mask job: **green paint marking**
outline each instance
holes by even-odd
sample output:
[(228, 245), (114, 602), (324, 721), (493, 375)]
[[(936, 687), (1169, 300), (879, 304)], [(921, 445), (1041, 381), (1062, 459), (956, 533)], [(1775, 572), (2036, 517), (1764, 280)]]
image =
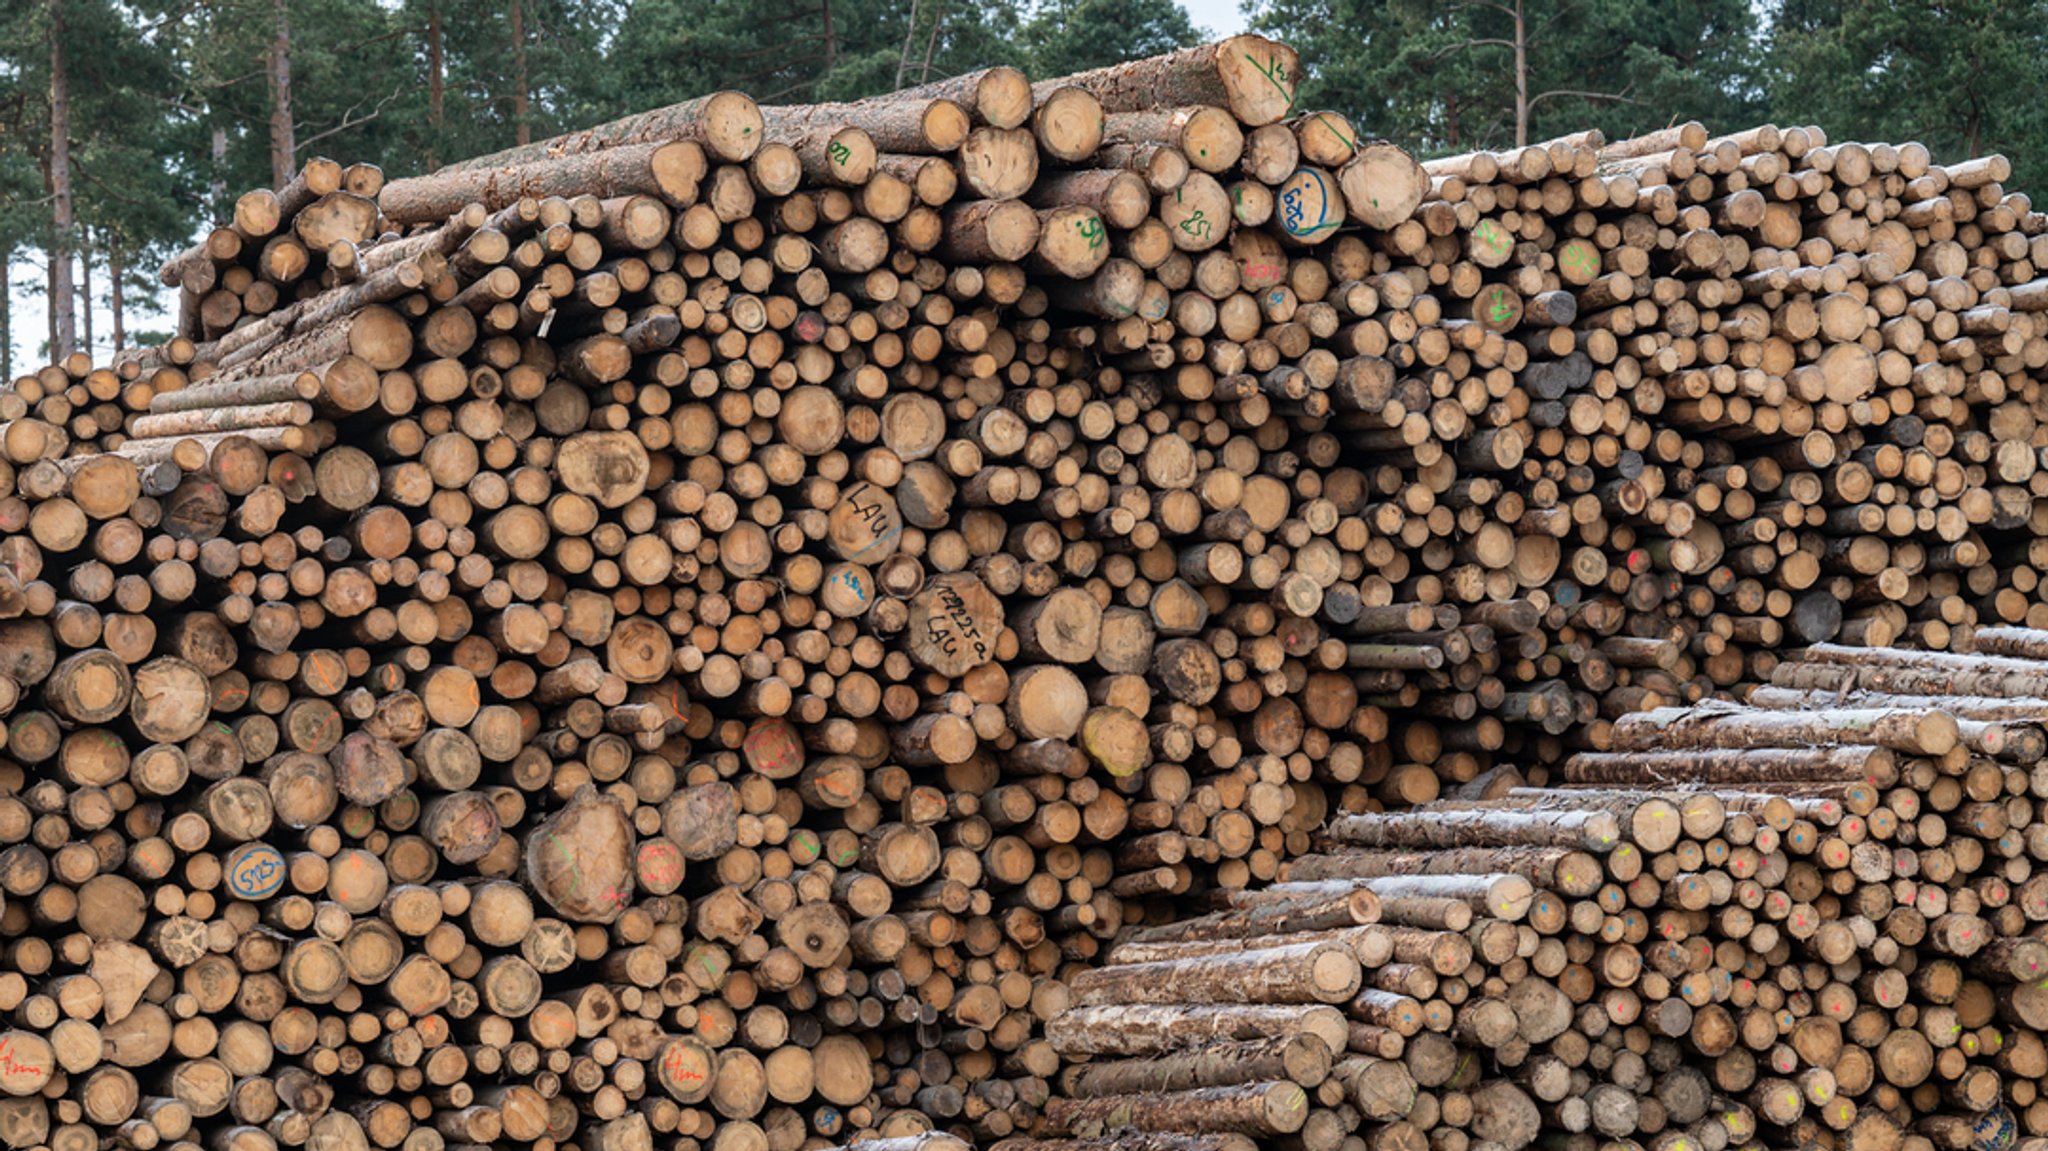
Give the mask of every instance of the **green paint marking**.
[[(1355, 141), (1347, 137), (1328, 117), (1327, 113), (1315, 113), (1316, 121), (1321, 123), (1347, 147), (1356, 152), (1357, 148)], [(1377, 207), (1377, 200), (1372, 201)]]
[(1292, 109), (1298, 98), (1298, 93), (1282, 82), (1287, 79), (1285, 66), (1276, 60), (1269, 60), (1262, 64), (1248, 52), (1243, 55), (1286, 99), (1286, 108)]

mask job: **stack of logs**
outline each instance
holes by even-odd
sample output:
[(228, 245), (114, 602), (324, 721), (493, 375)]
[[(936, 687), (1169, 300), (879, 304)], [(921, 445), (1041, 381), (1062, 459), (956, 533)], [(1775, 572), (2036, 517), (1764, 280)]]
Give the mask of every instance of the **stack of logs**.
[(1001, 1151), (1128, 1147), (1220, 1151), (1258, 1144), (1306, 1151), (1522, 1148), (1547, 1133), (1558, 1147), (1637, 1146), (1668, 1151), (1801, 1146), (1864, 1151), (1990, 1151), (2048, 1133), (2048, 867), (2048, 820), (2048, 632), (2003, 628), (1978, 632), (1980, 656), (1815, 645), (1740, 706), (1721, 702), (1632, 714), (1613, 725), (1608, 749), (1567, 758), (1560, 788), (1522, 788), (1503, 778), (1474, 798), (1333, 819), (1316, 853), (1289, 861), (1280, 884), (1217, 895), (1210, 913), (1126, 932), (1101, 965), (1070, 977), (1073, 1007), (1051, 1020), (1049, 1038), (1067, 1066), (1039, 1138), (1003, 1141)]
[[(1421, 164), (1297, 103), (1292, 50), (1246, 37), (1038, 85), (1003, 67), (856, 104), (776, 109), (728, 92), (407, 180), (317, 160), (164, 268), (185, 302), (176, 339), (106, 368), (76, 356), (0, 391), (0, 1014), (0, 1144), (73, 1151), (104, 1138), (136, 1151), (433, 1151), (506, 1141), (544, 1151), (790, 1151), (855, 1139), (991, 1140), (1090, 1123), (1048, 1020), (1130, 997), (1112, 958), (1199, 945), (1163, 925), (1213, 900), (1246, 932), (1374, 928), (1282, 961), (1330, 992), (1371, 967), (1446, 1026), (1466, 971), (1562, 973), (1591, 907), (1635, 932), (1663, 887), (1527, 877), (1526, 915), (1507, 921), (1456, 874), (1296, 908), (1314, 836), (1505, 778), (1549, 785), (1569, 751), (1619, 741), (1633, 711), (1770, 679), (1788, 642), (1962, 644), (1978, 622), (2048, 623), (2034, 370), (2048, 363), (2048, 229), (1993, 158), (1937, 167), (1920, 146), (1828, 144), (1818, 129), (1765, 127), (1714, 139), (1693, 123), (1613, 144), (1594, 134)], [(1353, 1038), (1375, 1059), (1428, 1029), (1390, 1008), (1361, 1031), (1295, 1010), (1336, 1057), (1313, 1105), (1341, 1125)], [(1695, 838), (1755, 852), (1842, 797), (1790, 798)], [(1606, 1074), (1626, 1090), (1664, 1073), (1662, 1047)], [(1314, 1071), (1293, 1042), (1247, 1061)]]

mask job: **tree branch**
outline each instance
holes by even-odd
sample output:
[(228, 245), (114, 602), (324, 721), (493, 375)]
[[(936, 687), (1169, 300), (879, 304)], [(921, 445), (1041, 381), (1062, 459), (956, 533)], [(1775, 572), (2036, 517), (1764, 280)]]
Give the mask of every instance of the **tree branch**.
[(1608, 101), (1631, 104), (1641, 103), (1625, 93), (1611, 93), (1566, 89), (1559, 89), (1544, 92), (1532, 97), (1527, 104), (1532, 108), (1541, 101), (1551, 97), (1576, 97), (1589, 100)]
[(1497, 38), (1473, 38), (1448, 45), (1441, 49), (1430, 54), (1429, 59), (1436, 60), (1468, 48), (1483, 46), (1497, 46), (1513, 48), (1513, 41)]
[(355, 109), (345, 112), (342, 122), (331, 128), (297, 141), (294, 153), (301, 152), (317, 141), (379, 118), (383, 110), (401, 94), (397, 89), (391, 94), (378, 102), (375, 108), (367, 115), (357, 118), (350, 118)]
[(1490, 8), (1512, 18), (1516, 15), (1514, 9), (1504, 4), (1495, 2), (1491, 0), (1461, 0), (1461, 2), (1446, 6), (1446, 11), (1455, 11), (1468, 8), (1477, 7)]

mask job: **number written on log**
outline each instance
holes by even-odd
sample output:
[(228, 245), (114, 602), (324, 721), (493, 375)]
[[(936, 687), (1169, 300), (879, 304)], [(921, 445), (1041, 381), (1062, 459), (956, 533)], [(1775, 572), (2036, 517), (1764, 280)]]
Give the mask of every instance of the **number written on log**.
[(280, 889), (284, 880), (284, 860), (276, 849), (264, 844), (255, 844), (231, 859), (228, 879), (231, 890), (239, 897), (250, 900), (266, 899)]
[(1327, 217), (1330, 200), (1327, 185), (1321, 173), (1304, 167), (1298, 170), (1287, 182), (1280, 195), (1283, 228), (1291, 235), (1298, 238), (1310, 237), (1337, 224)]
[(1090, 251), (1100, 248), (1105, 241), (1104, 225), (1100, 218), (1092, 215), (1074, 222), (1075, 226), (1080, 235), (1086, 240)]
[(851, 150), (847, 145), (841, 142), (835, 141), (828, 145), (827, 155), (835, 165), (844, 166), (851, 157)]
[(844, 587), (862, 603), (866, 603), (869, 597), (858, 572), (850, 570), (842, 570), (833, 577), (832, 582), (836, 585)]
[(961, 595), (950, 586), (943, 586), (938, 589), (938, 601), (941, 612), (933, 617), (928, 626), (930, 641), (948, 655), (958, 654), (969, 649), (977, 661), (985, 661), (988, 656), (987, 640), (980, 632), (974, 615)]

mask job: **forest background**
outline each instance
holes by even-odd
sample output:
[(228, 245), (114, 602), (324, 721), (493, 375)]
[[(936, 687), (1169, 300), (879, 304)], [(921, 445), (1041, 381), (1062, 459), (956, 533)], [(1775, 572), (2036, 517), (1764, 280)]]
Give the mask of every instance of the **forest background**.
[(1301, 51), (1304, 107), (1333, 109), (1423, 157), (1524, 143), (1594, 126), (1616, 139), (1690, 118), (1723, 132), (1760, 122), (1821, 123), (1835, 139), (1923, 140), (1946, 162), (1999, 150), (2013, 159), (2015, 188), (2041, 188), (2048, 158), (2048, 0), (1242, 0), (1209, 0), (1201, 25), (1177, 0), (0, 0), (0, 382), (76, 347), (103, 358), (118, 347), (160, 340), (168, 326), (155, 266), (225, 214), (239, 190), (282, 183), (311, 155), (375, 162), (399, 176), (723, 88), (741, 88), (765, 104), (854, 99), (1005, 62), (1041, 79), (1165, 51), (1243, 27), (1287, 40)]

